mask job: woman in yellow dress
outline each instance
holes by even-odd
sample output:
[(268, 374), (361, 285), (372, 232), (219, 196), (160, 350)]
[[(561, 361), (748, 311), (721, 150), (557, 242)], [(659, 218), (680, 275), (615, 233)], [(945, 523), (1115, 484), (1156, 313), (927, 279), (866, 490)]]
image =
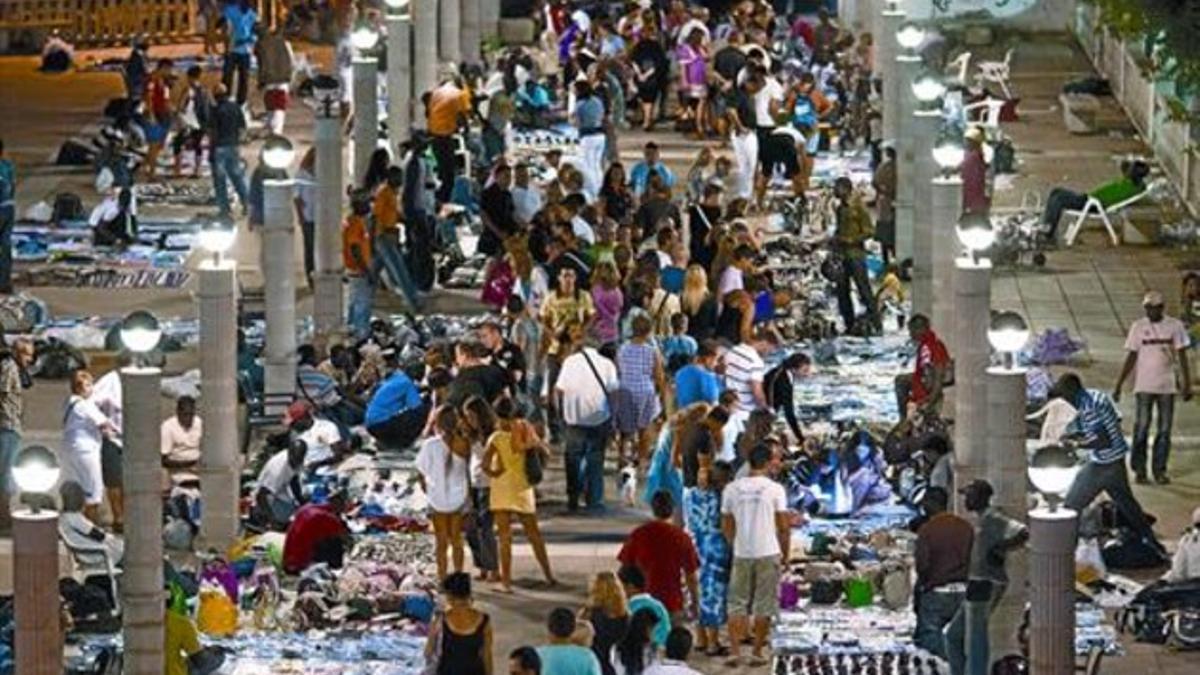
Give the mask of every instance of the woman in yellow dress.
[(516, 406), (510, 398), (504, 397), (496, 402), (495, 409), (498, 425), (497, 430), (489, 438), (482, 463), (484, 470), (491, 478), (490, 507), (498, 529), (501, 588), (502, 592), (511, 593), (512, 543), (512, 519), (519, 519), (549, 586), (557, 585), (552, 573), (544, 540), (537, 521), (534, 488), (529, 482), (526, 472), (526, 454), (531, 452), (542, 453), (544, 462), (547, 451), (533, 426), (518, 417)]

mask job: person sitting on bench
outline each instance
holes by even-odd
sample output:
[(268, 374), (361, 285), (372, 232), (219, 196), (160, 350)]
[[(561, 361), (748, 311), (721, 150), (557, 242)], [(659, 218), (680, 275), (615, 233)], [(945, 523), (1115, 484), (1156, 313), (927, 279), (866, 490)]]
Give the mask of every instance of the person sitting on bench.
[(1048, 239), (1055, 240), (1058, 221), (1064, 211), (1084, 209), (1089, 199), (1094, 198), (1099, 201), (1102, 207), (1106, 208), (1137, 196), (1146, 190), (1146, 179), (1150, 171), (1149, 167), (1145, 162), (1125, 160), (1121, 165), (1121, 178), (1098, 187), (1087, 193), (1081, 193), (1060, 187), (1054, 188), (1047, 198), (1042, 216), (1041, 223)]

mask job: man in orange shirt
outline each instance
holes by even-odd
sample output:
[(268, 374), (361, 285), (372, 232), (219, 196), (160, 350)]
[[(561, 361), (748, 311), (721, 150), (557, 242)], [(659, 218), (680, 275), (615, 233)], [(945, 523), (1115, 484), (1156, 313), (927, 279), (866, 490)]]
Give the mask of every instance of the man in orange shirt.
[(469, 89), (460, 85), (457, 77), (451, 77), (429, 93), (427, 105), (427, 129), (431, 139), (431, 145), (437, 164), (437, 174), (440, 183), (436, 195), (439, 206), (449, 200), (457, 171), (455, 154), (456, 148), (455, 137), (461, 124), (465, 121), (471, 109), (471, 95)]
[(377, 275), (381, 268), (386, 270), (394, 287), (398, 287), (405, 297), (413, 311), (420, 311), (420, 300), (410, 274), (399, 239), (400, 218), (399, 203), (399, 194), (404, 182), (403, 170), (395, 165), (388, 169), (386, 181), (376, 191), (372, 207), (372, 213), (374, 222), (372, 271)]
[(343, 225), (342, 232), (343, 266), (350, 283), (350, 295), (348, 311), (348, 323), (356, 337), (368, 335), (376, 281), (372, 266), (370, 223), (372, 204), (370, 192), (361, 190), (355, 192), (350, 199), (352, 212)]

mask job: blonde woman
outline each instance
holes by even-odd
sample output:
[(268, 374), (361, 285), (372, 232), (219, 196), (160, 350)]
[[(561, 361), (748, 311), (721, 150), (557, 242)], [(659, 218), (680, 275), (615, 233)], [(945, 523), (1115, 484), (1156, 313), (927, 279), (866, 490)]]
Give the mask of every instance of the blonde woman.
[(688, 335), (699, 341), (711, 338), (715, 334), (718, 315), (718, 308), (716, 300), (709, 288), (707, 275), (703, 267), (693, 263), (686, 270), (683, 292), (680, 297), (682, 311), (688, 318)]
[(587, 604), (578, 612), (578, 620), (590, 622), (592, 637), (590, 646), (600, 662), (605, 675), (611, 675), (615, 672), (610, 662), (609, 655), (612, 649), (624, 635), (628, 627), (630, 615), (626, 596), (623, 587), (615, 573), (608, 571), (597, 573), (592, 581)]

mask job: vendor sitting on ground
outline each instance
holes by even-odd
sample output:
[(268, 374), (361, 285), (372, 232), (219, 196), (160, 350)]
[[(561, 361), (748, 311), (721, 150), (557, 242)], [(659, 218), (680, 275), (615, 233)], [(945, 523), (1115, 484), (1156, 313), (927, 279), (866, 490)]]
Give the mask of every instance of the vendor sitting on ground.
[(342, 517), (347, 507), (346, 494), (340, 490), (331, 494), (326, 504), (307, 504), (296, 511), (287, 529), (283, 552), (283, 568), (289, 574), (299, 574), (312, 564), (323, 563), (334, 569), (341, 569), (345, 554), (351, 545), (350, 532)]
[(160, 428), (161, 450), (163, 464), (166, 469), (190, 469), (196, 465), (200, 457), (200, 447), (202, 431), (202, 421), (196, 414), (196, 400), (187, 395), (177, 398), (175, 415), (163, 421)]
[(124, 549), (122, 540), (102, 530), (83, 514), (86, 494), (78, 482), (68, 480), (59, 487), (62, 510), (59, 519), (59, 531), (64, 543), (72, 550), (95, 551), (103, 551), (114, 567), (119, 567), (123, 559)]
[(1146, 179), (1150, 171), (1149, 166), (1143, 161), (1124, 161), (1121, 165), (1121, 178), (1098, 187), (1086, 194), (1059, 187), (1053, 189), (1047, 198), (1041, 220), (1042, 227), (1046, 230), (1048, 239), (1053, 241), (1056, 236), (1058, 221), (1065, 210), (1082, 210), (1090, 198), (1098, 199), (1102, 207), (1106, 208), (1137, 196), (1146, 190)]
[(1200, 579), (1200, 506), (1192, 512), (1192, 525), (1180, 539), (1170, 570), (1162, 577), (1165, 581), (1173, 583)]
[(91, 211), (88, 225), (93, 228), (93, 241), (96, 246), (109, 246), (126, 247), (136, 242), (138, 229), (136, 200), (131, 189), (126, 186), (113, 189), (107, 197)]
[(308, 448), (304, 461), (304, 468), (309, 469), (337, 462), (349, 444), (345, 441), (339, 428), (334, 422), (316, 417), (313, 413), (313, 407), (306, 401), (296, 401), (291, 404), (285, 412), (282, 422), (288, 427), (289, 436), (293, 439), (303, 441)]
[(279, 531), (285, 530), (288, 526), (292, 515), (303, 501), (300, 478), (307, 449), (307, 444), (300, 440), (293, 440), (288, 448), (278, 451), (264, 464), (258, 478), (254, 494), (254, 502), (251, 513), (252, 522), (269, 529)]
[(431, 404), (428, 398), (424, 398), (416, 384), (403, 370), (396, 370), (379, 385), (367, 407), (365, 421), (366, 429), (380, 444), (389, 448), (402, 449), (411, 446), (420, 435), (428, 420)]

